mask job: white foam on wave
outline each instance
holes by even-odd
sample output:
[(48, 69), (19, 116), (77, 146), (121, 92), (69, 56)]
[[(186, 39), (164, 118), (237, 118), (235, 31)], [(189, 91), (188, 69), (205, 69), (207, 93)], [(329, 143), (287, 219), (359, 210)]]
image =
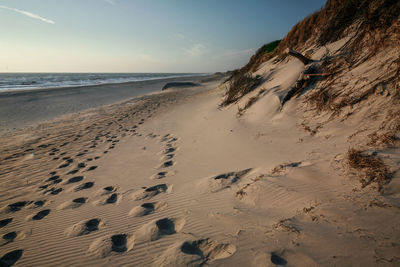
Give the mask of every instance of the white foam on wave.
[(88, 86), (104, 84), (109, 84), (133, 82), (170, 78), (174, 78), (190, 76), (201, 76), (206, 74), (192, 73), (0, 73), (0, 92), (15, 90), (29, 90), (33, 89), (56, 88), (67, 87)]

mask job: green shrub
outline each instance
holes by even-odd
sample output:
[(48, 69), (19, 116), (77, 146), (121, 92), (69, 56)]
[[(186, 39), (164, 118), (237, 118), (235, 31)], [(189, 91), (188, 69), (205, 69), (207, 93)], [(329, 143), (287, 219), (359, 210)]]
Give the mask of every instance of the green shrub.
[(277, 46), (278, 46), (281, 41), (282, 40), (275, 40), (275, 41), (268, 43), (262, 46), (257, 53), (257, 54), (260, 53), (264, 54), (269, 53), (274, 51)]

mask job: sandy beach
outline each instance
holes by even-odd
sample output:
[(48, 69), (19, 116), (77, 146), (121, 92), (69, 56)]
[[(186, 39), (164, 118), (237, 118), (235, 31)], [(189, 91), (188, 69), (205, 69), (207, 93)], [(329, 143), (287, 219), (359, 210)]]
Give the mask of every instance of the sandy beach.
[(200, 266), (204, 264), (215, 266), (271, 266), (284, 260), (289, 266), (349, 265), (367, 265), (377, 257), (388, 258), (396, 257), (397, 247), (392, 245), (397, 239), (399, 215), (397, 208), (384, 208), (370, 204), (380, 200), (372, 188), (369, 194), (359, 191), (359, 182), (343, 175), (343, 153), (347, 148), (347, 136), (337, 133), (351, 130), (347, 127), (340, 127), (334, 132), (321, 130), (315, 137), (299, 126), (300, 118), (291, 108), (282, 113), (271, 112), (270, 119), (259, 125), (250, 113), (247, 118), (237, 118), (237, 108), (218, 109), (225, 89), (216, 82), (203, 83), (201, 87), (173, 89), (80, 112), (1, 136), (2, 159), (0, 176), (1, 234), (13, 236), (10, 240), (5, 239), (0, 248), (3, 253), (12, 251), (11, 260), (15, 259), (18, 266)]
[[(68, 1), (57, 1), (57, 7), (37, 6), (42, 15), (0, 4), (0, 12), (7, 12), (6, 22), (14, 26), (16, 18), (36, 21), (34, 34), (53, 37), (39, 45), (46, 61), (34, 60), (32, 49), (28, 57), (21, 56), (11, 40), (9, 52), (20, 60), (9, 66), (24, 69), (84, 68), (111, 70), (98, 78), (96, 73), (27, 74), (23, 72), (5, 75), (11, 82), (0, 81), (1, 89), (17, 88), (21, 85), (85, 84), (143, 77), (162, 77), (160, 73), (111, 73), (113, 69), (140, 67), (149, 70), (162, 70), (165, 75), (176, 75), (170, 71), (193, 71), (194, 76), (128, 83), (0, 93), (0, 267), (21, 266), (36, 267), (65, 266), (141, 266), (168, 267), (201, 266), (301, 266), (400, 266), (400, 65), (399, 48), (400, 2), (387, 0), (328, 0), (323, 7), (294, 25), (284, 38), (267, 43), (258, 49), (247, 49), (260, 40), (250, 34), (249, 28), (261, 36), (265, 27), (279, 28), (278, 21), (285, 21), (306, 10), (307, 2), (248, 3), (189, 1), (178, 8), (171, 4), (112, 0), (76, 6)], [(73, 25), (65, 20), (74, 9), (80, 32), (73, 39)], [(243, 57), (254, 52), (245, 65), (233, 71), (226, 71)], [(225, 70), (206, 76), (195, 76), (208, 66)], [(77, 47), (67, 45), (62, 49), (52, 41), (59, 38), (63, 42), (71, 41)], [(14, 32), (5, 32), (9, 39), (14, 41)]]

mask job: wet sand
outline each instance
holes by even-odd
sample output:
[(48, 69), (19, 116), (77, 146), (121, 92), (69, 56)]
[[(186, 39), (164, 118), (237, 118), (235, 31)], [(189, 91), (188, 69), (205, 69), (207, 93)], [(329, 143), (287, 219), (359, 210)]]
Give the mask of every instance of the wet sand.
[(43, 89), (3, 92), (0, 93), (0, 134), (7, 132), (11, 132), (17, 129), (32, 125), (64, 115), (79, 112), (84, 110), (114, 103), (153, 92), (159, 92), (166, 83), (171, 82), (187, 81), (196, 82), (209, 76), (194, 76), (190, 77), (173, 78), (125, 83), (88, 86)]

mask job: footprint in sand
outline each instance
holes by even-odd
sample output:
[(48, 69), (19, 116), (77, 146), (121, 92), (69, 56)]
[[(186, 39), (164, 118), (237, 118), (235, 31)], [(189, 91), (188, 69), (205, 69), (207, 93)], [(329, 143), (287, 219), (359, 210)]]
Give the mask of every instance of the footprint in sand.
[(166, 250), (158, 257), (157, 257), (152, 266), (201, 266), (208, 265), (214, 261), (224, 259), (229, 257), (233, 255), (236, 251), (236, 246), (228, 243), (221, 243), (208, 238), (206, 239), (192, 240), (188, 240), (182, 243), (180, 242), (175, 244), (171, 246)]
[(169, 143), (168, 143), (164, 146), (167, 148), (172, 148), (173, 146), (173, 144)]
[(160, 239), (163, 235), (171, 235), (181, 231), (185, 223), (185, 218), (164, 218), (154, 221), (152, 221), (144, 225), (135, 232), (135, 238), (138, 243), (152, 241)]
[(162, 142), (166, 142), (170, 136), (169, 132), (168, 134), (166, 134), (163, 136), (162, 136), (160, 141)]
[(166, 142), (169, 143), (176, 142), (178, 139), (174, 137), (169, 140)]
[(270, 258), (271, 262), (275, 265), (278, 265), (283, 266), (287, 264), (287, 261), (281, 257), (274, 253), (271, 253), (271, 257)]
[(58, 175), (54, 175), (52, 176), (45, 181), (50, 182), (57, 180), (58, 179), (59, 179), (60, 176)]
[(84, 163), (78, 163), (77, 168), (79, 169), (87, 167), (86, 166), (86, 164)]
[(6, 242), (7, 240), (7, 243), (13, 242), (16, 237), (17, 237), (17, 233), (15, 232), (10, 232), (8, 233), (3, 235), (2, 237)]
[(62, 144), (61, 143), (60, 147), (63, 147), (69, 144), (69, 142), (66, 142)]
[[(102, 198), (94, 203), (97, 205), (102, 205), (119, 203), (121, 199), (122, 196), (116, 192), (117, 190), (117, 188), (113, 186), (106, 186), (99, 191), (98, 195), (102, 197)], [(105, 198), (103, 197), (104, 195), (105, 197)]]
[(4, 227), (10, 223), (10, 221), (11, 223), (13, 219), (12, 218), (8, 218), (6, 219), (0, 220), (0, 228)]
[(49, 184), (45, 184), (47, 185), (43, 185), (38, 187), (38, 191), (44, 190), (44, 189), (48, 188)]
[(85, 171), (91, 171), (96, 169), (98, 167), (96, 166), (92, 166), (90, 167)]
[(30, 206), (30, 208), (34, 208), (43, 207), (45, 205), (46, 201), (47, 200), (36, 200), (38, 201), (34, 201)]
[(236, 248), (234, 245), (227, 243), (220, 243), (208, 238), (207, 239), (203, 239), (192, 241), (187, 241), (182, 244), (180, 248), (181, 252), (185, 254), (192, 255), (196, 255), (200, 257), (200, 261), (204, 264), (209, 263), (215, 260), (227, 258), (234, 254), (236, 252)]
[[(0, 245), (0, 247), (3, 246), (4, 246), (17, 240), (21, 240), (27, 237), (31, 233), (24, 231), (13, 231), (8, 233), (7, 233), (2, 236), (3, 241)], [(2, 266), (1, 263), (0, 266)]]
[(138, 217), (140, 217), (148, 215), (153, 213), (158, 210), (162, 210), (166, 208), (167, 207), (167, 203), (163, 202), (150, 202), (146, 203), (143, 203), (142, 205), (135, 207), (129, 212), (129, 216)]
[(91, 188), (92, 186), (93, 188), (94, 182), (87, 182), (85, 183), (84, 183), (78, 186), (73, 190), (75, 191), (79, 191)]
[(62, 204), (57, 208), (61, 210), (64, 209), (69, 209), (69, 208), (73, 209), (78, 208), (83, 205), (87, 202), (87, 198), (83, 197), (79, 197), (79, 198), (74, 199), (71, 201), (66, 202)]
[(152, 176), (151, 175), (151, 179), (162, 179), (166, 177), (167, 177), (168, 173), (169, 172), (164, 171), (160, 171), (162, 172), (159, 172), (156, 174)]
[(54, 179), (53, 184), (57, 184), (63, 181), (62, 180), (61, 178), (60, 178), (55, 180)]
[(78, 198), (75, 199), (71, 201), (74, 203), (81, 204), (82, 204), (86, 203), (87, 199), (88, 198), (82, 197)]
[(172, 185), (163, 184), (160, 184), (150, 187), (147, 188), (142, 191), (138, 192), (133, 195), (133, 197), (135, 200), (139, 200), (148, 199), (153, 197), (161, 193), (167, 193), (171, 191), (172, 189)]
[(69, 166), (71, 164), (67, 163), (65, 163), (61, 165), (57, 168), (65, 168)]
[(60, 179), (60, 176), (58, 175), (55, 175), (51, 176), (48, 180), (47, 178), (46, 182), (53, 182), (53, 184), (55, 180), (56, 181)]
[(8, 267), (13, 265), (21, 258), (23, 254), (23, 250), (15, 250), (10, 252), (9, 252), (4, 255), (0, 258), (0, 266), (3, 267)]
[(166, 154), (162, 159), (163, 160), (167, 160), (165, 161), (172, 159), (174, 156), (174, 154)]
[(67, 185), (68, 184), (74, 183), (82, 181), (84, 177), (82, 176), (76, 176), (71, 178), (67, 181)]
[(121, 198), (118, 193), (104, 193), (108, 196), (104, 199), (98, 200), (99, 201), (95, 202), (96, 204), (97, 205), (102, 205), (113, 204), (120, 203), (118, 202), (122, 199)]
[(129, 212), (129, 216), (138, 217), (145, 216), (153, 213), (158, 210), (161, 210), (167, 207), (167, 204), (164, 202), (151, 202), (147, 203), (144, 203), (139, 206), (135, 207)]
[(55, 195), (57, 195), (63, 191), (63, 188), (56, 188), (58, 189), (53, 188), (50, 190), (50, 194)]
[(33, 219), (31, 220), (41, 220), (45, 217), (50, 213), (50, 209), (45, 209), (47, 210), (43, 210), (39, 212), (31, 218)]
[(185, 222), (185, 220), (181, 218), (171, 218), (173, 219), (168, 218), (165, 218), (158, 220), (154, 223), (157, 227), (159, 232), (158, 235), (170, 235), (180, 231), (183, 227)]
[(112, 204), (116, 203), (118, 199), (118, 194), (116, 193), (114, 193), (106, 199), (105, 204)]
[(97, 218), (93, 219), (82, 221), (72, 226), (65, 231), (65, 234), (70, 237), (77, 236), (86, 235), (91, 233), (100, 229), (104, 226), (104, 222), (100, 219)]
[(103, 189), (106, 194), (109, 193), (113, 192), (117, 189), (115, 187), (111, 186), (106, 186), (108, 187), (104, 187)]
[(170, 148), (166, 148), (163, 152), (163, 154), (167, 154), (175, 152), (176, 148), (172, 147), (168, 147)]
[(169, 160), (164, 162), (158, 167), (161, 168), (166, 168), (170, 167), (174, 165), (174, 162), (171, 160)]
[(224, 189), (228, 188), (239, 181), (252, 170), (251, 168), (240, 171), (234, 172), (230, 172), (222, 174), (209, 178), (209, 187), (211, 188), (212, 192), (217, 192)]
[(8, 205), (6, 209), (7, 212), (16, 212), (20, 210), (28, 204), (30, 203), (27, 201), (18, 201), (20, 202), (16, 202)]
[(68, 175), (72, 175), (76, 174), (79, 170), (80, 169), (76, 169), (72, 170), (67, 173)]
[(102, 258), (107, 257), (111, 252), (121, 253), (129, 251), (133, 248), (134, 244), (134, 236), (131, 234), (117, 234), (115, 235), (109, 236), (97, 239), (90, 246), (88, 250), (89, 253)]
[(69, 157), (63, 157), (65, 158), (61, 158), (66, 161), (66, 162), (58, 167), (59, 168), (64, 168), (70, 165), (73, 161), (73, 159)]

